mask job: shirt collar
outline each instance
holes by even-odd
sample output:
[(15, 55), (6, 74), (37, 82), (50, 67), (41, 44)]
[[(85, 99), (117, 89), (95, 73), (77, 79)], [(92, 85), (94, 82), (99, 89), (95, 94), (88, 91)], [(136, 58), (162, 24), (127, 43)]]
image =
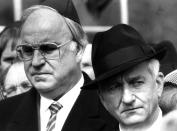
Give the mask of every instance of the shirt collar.
[[(58, 101), (62, 106), (67, 106), (71, 102), (76, 100), (80, 91), (80, 89), (83, 85), (84, 83), (84, 79), (83, 74), (80, 79), (72, 89), (68, 91), (65, 95), (61, 97)], [(47, 111), (49, 107), (52, 103), (57, 102), (51, 99), (49, 99), (40, 95), (41, 99), (40, 100), (41, 109), (45, 109), (43, 110)]]
[(83, 74), (80, 79), (74, 87), (63, 96), (57, 101), (64, 106), (68, 106), (66, 105), (70, 104), (70, 102), (75, 100), (78, 96), (79, 91), (80, 93), (80, 88), (82, 87), (84, 83), (84, 79)]
[(160, 108), (159, 109), (159, 114), (157, 119), (156, 120), (149, 129), (145, 130), (148, 131), (158, 131), (160, 128), (159, 124), (160, 126), (162, 119), (162, 112)]

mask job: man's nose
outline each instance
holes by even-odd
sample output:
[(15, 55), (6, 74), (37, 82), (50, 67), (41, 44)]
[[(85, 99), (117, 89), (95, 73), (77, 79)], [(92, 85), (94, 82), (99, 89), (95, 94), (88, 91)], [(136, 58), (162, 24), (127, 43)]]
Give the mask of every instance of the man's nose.
[(34, 52), (32, 60), (32, 65), (35, 67), (37, 67), (45, 63), (45, 58), (44, 58), (39, 50), (34, 50)]
[(134, 94), (129, 88), (125, 87), (124, 88), (122, 96), (122, 102), (125, 104), (130, 104), (134, 102), (135, 100), (135, 95)]
[(22, 93), (21, 88), (22, 87), (18, 86), (16, 88), (16, 94), (21, 94)]

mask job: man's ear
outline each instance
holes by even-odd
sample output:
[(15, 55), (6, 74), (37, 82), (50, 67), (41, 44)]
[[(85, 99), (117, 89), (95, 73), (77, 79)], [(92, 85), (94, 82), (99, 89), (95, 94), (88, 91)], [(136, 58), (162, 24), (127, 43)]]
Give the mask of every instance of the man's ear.
[(76, 56), (76, 60), (79, 64), (81, 62), (84, 51), (84, 47), (83, 47), (76, 42), (74, 41), (73, 40), (70, 46), (70, 51), (72, 51)]
[(85, 48), (82, 46), (78, 44), (77, 43), (76, 50), (76, 60), (78, 63), (81, 62), (82, 58)]
[(162, 72), (159, 72), (156, 78), (157, 89), (158, 97), (161, 97), (162, 91), (163, 93), (164, 81), (164, 76)]

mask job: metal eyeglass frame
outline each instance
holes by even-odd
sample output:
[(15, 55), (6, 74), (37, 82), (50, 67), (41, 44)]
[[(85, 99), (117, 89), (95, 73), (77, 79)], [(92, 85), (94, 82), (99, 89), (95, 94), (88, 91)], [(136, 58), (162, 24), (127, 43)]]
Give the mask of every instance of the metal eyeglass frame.
[[(26, 61), (32, 60), (34, 56), (34, 50), (39, 50), (39, 51), (44, 58), (47, 59), (51, 59), (53, 58), (48, 58), (45, 56), (45, 52), (44, 54), (40, 49), (40, 45), (43, 45), (41, 44), (37, 45), (39, 46), (32, 46), (31, 44), (27, 44), (31, 46), (33, 50), (33, 54), (32, 54), (31, 58), (24, 58), (22, 55), (21, 47), (24, 45), (27, 45), (25, 44), (21, 44), (17, 46), (16, 49), (17, 54), (21, 60)], [(46, 42), (46, 43), (55, 45), (57, 48), (55, 48), (59, 50), (62, 46), (63, 46), (71, 42), (73, 40), (68, 40), (68, 41), (63, 43), (59, 45), (59, 43), (55, 42), (53, 42), (49, 43), (51, 42)]]

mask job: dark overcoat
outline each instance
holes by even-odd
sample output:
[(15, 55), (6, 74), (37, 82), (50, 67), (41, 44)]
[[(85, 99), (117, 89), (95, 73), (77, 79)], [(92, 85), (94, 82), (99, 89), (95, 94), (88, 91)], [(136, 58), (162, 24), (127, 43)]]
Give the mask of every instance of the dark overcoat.
[[(67, 118), (62, 129), (62, 131), (118, 131), (117, 128), (118, 124), (115, 119), (112, 118), (102, 105), (97, 94), (97, 90), (92, 90), (82, 89), (79, 96), (78, 97)], [(0, 102), (0, 131), (40, 131), (40, 121), (39, 108), (40, 96), (38, 92), (33, 88), (31, 90), (23, 94), (4, 100)], [(84, 75), (85, 82), (87, 83), (89, 80), (88, 76)]]

